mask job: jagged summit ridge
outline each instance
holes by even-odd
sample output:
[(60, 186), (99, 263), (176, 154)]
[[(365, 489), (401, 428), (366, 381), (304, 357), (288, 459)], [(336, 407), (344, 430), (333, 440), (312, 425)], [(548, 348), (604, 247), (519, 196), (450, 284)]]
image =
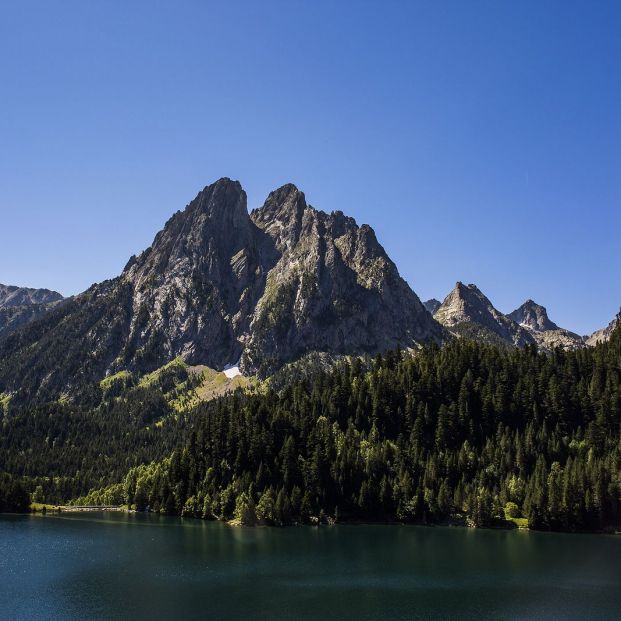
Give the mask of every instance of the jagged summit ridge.
[(307, 204), (304, 195), (291, 183), (271, 193), (263, 206), (252, 212), (251, 219), (273, 242), (280, 258), (267, 277), (265, 293), (257, 305), (251, 326), (251, 333), (242, 357), (242, 369), (258, 369), (262, 374), (266, 364), (282, 365), (288, 358), (287, 351), (317, 351), (346, 354), (348, 350), (371, 353), (398, 346), (408, 346), (430, 340), (438, 341), (443, 338), (443, 330), (427, 316), (419, 299), (399, 275), (396, 267), (377, 240), (374, 231), (367, 225), (358, 226), (355, 220), (338, 211), (328, 214)]
[(371, 227), (358, 224), (338, 210), (328, 215), (307, 204), (304, 194), (290, 183), (272, 192), (261, 207), (248, 214), (246, 195), (239, 182), (224, 178), (204, 188), (183, 210), (175, 213), (144, 252), (131, 258), (122, 273), (116, 278), (95, 285), (45, 317), (45, 326), (25, 327), (0, 344), (0, 392), (17, 390), (19, 373), (25, 371), (40, 379), (39, 394), (53, 396), (70, 389), (72, 380), (96, 379), (121, 370), (153, 370), (179, 355), (189, 362), (219, 369), (238, 363), (244, 373), (264, 376), (312, 351), (334, 354), (376, 353), (395, 346), (412, 347), (427, 341), (441, 342), (447, 334), (429, 315), (378, 242)]

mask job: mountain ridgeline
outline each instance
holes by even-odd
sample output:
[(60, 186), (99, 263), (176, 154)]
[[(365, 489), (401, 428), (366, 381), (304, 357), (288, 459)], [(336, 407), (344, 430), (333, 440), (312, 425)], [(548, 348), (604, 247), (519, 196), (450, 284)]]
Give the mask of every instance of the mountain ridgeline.
[(238, 182), (225, 178), (205, 188), (184, 210), (174, 214), (146, 251), (130, 259), (121, 276), (95, 285), (0, 340), (0, 393), (10, 394), (15, 401), (49, 401), (64, 395), (72, 397), (79, 388), (121, 371), (148, 372), (179, 356), (191, 364), (203, 364), (216, 369), (238, 364), (245, 374), (264, 377), (311, 351), (332, 354), (373, 354), (397, 347), (415, 347), (426, 342), (442, 342), (447, 333), (430, 315), (391, 262), (369, 226), (359, 225), (339, 211), (327, 214), (307, 205), (304, 194), (290, 183), (271, 193), (262, 207), (248, 214), (245, 194)]
[(0, 338), (35, 319), (42, 316), (61, 302), (64, 298), (60, 293), (46, 289), (37, 289), (0, 284)]
[(497, 310), (486, 296), (473, 284), (465, 285), (459, 281), (442, 303), (434, 298), (423, 303), (434, 318), (456, 336), (505, 347), (519, 347), (535, 344), (542, 350), (550, 352), (556, 348), (567, 350), (579, 349), (608, 339), (615, 324), (614, 320), (606, 329), (598, 331), (589, 337), (582, 337), (568, 330), (561, 328), (549, 319), (546, 308), (529, 299), (517, 309), (506, 315)]
[(308, 206), (303, 193), (290, 183), (271, 193), (263, 206), (248, 213), (245, 194), (238, 182), (222, 179), (202, 190), (185, 209), (174, 214), (144, 252), (131, 258), (121, 274), (67, 300), (53, 292), (0, 286), (0, 382), (0, 510), (24, 510), (29, 502), (117, 504), (171, 514), (263, 524), (313, 523), (342, 519), (513, 526), (563, 530), (613, 530), (621, 527), (621, 329), (618, 319), (587, 339), (551, 322), (544, 307), (529, 300), (509, 315), (502, 314), (476, 286), (459, 283), (443, 302), (430, 300), (423, 304), (400, 275), (368, 225), (360, 225), (339, 211), (328, 214)]

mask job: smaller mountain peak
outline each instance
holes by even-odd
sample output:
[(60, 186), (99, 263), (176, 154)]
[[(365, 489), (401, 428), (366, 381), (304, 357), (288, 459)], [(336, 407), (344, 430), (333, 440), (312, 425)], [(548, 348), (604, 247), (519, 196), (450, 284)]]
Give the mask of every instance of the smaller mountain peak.
[(424, 304), (423, 305), (429, 313), (433, 315), (438, 309), (441, 305), (440, 301), (434, 298), (432, 298), (422, 303)]
[(557, 330), (558, 326), (549, 319), (546, 308), (529, 298), (517, 309), (507, 316), (517, 323), (532, 330), (542, 332), (542, 331)]
[(459, 309), (460, 313), (469, 311), (465, 310), (475, 308), (479, 309), (486, 308), (493, 308), (487, 297), (473, 284), (464, 285), (462, 281), (458, 281), (453, 289), (447, 296), (436, 311), (442, 314), (447, 313), (451, 314)]

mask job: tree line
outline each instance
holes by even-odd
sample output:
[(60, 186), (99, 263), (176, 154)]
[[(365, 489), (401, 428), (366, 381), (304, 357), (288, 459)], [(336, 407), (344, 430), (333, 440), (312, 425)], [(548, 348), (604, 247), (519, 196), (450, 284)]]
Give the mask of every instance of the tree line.
[(454, 522), (482, 526), (527, 522), (531, 528), (570, 531), (601, 531), (621, 526), (621, 329), (617, 328), (610, 342), (582, 350), (542, 354), (533, 346), (509, 351), (459, 338), (443, 347), (430, 346), (414, 353), (389, 352), (368, 364), (358, 359), (340, 364), (336, 369), (290, 383), (282, 389), (245, 394), (241, 392), (195, 407), (187, 435), (166, 458), (131, 468), (115, 486), (94, 490), (80, 502), (116, 502), (167, 514), (268, 524), (312, 523), (327, 520), (394, 521), (428, 523)]

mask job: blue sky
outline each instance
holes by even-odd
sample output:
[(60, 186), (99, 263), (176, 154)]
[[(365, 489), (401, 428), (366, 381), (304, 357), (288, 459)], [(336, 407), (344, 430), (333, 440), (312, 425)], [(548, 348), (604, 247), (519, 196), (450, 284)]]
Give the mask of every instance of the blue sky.
[(248, 194), (250, 208), (261, 205), (269, 191), (290, 180), (304, 191), (310, 204), (327, 211), (339, 209), (370, 225), (419, 297), (443, 298), (458, 280), (477, 283), (501, 311), (509, 312), (528, 297), (546, 306), (553, 321), (583, 334), (607, 324), (621, 306), (621, 36), (621, 2), (501, 2), (360, 2), (27, 2), (2, 3), (0, 10), (0, 204), (1, 216), (0, 283), (50, 287), (69, 295), (120, 272), (129, 256), (145, 248), (170, 215), (187, 204), (202, 187), (224, 175), (240, 180)]

